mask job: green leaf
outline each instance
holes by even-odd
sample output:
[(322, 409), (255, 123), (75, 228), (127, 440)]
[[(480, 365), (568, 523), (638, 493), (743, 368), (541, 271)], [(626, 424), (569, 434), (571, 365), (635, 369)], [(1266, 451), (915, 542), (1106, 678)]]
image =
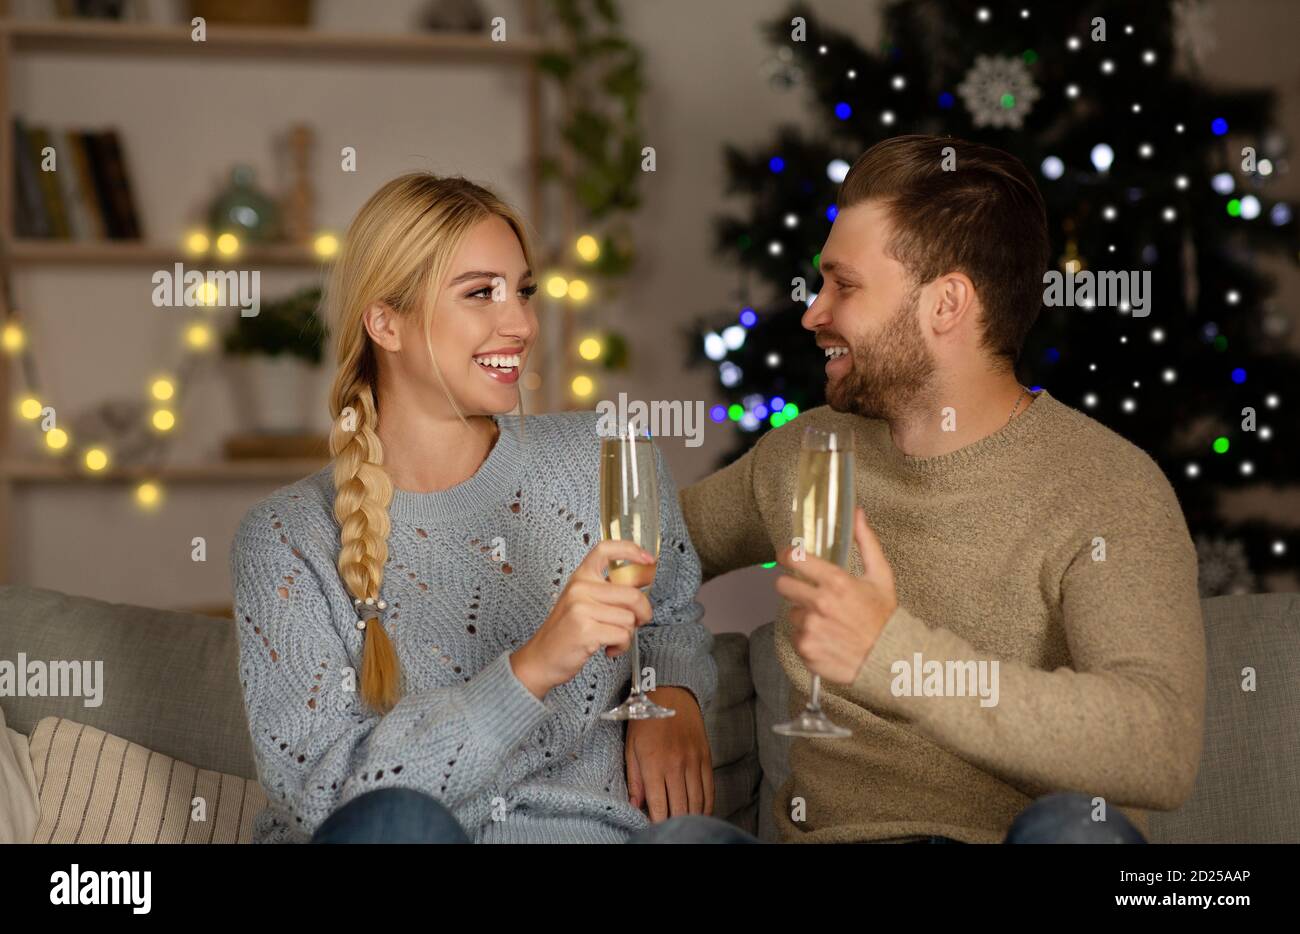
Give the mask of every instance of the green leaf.
[(547, 52), (538, 56), (537, 61), (539, 68), (544, 74), (548, 74), (563, 82), (567, 82), (573, 73), (573, 59), (563, 53)]

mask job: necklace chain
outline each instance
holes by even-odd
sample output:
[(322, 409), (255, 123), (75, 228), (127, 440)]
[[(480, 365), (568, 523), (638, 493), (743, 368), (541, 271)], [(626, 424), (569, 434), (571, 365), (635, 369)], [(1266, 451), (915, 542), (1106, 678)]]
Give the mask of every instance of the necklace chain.
[(1020, 389), (1021, 391), (1018, 395), (1016, 403), (1009, 416), (1008, 423), (1015, 417), (1023, 401), (1027, 391), (1021, 384)]

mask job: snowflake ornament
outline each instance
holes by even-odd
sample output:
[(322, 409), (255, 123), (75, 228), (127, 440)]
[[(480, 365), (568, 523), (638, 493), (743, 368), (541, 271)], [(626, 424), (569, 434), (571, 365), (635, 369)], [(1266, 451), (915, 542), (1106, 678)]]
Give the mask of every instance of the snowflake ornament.
[(974, 66), (968, 71), (962, 83), (957, 89), (973, 119), (975, 126), (1009, 127), (1018, 130), (1040, 94), (1023, 60), (1008, 56), (981, 56), (976, 57)]

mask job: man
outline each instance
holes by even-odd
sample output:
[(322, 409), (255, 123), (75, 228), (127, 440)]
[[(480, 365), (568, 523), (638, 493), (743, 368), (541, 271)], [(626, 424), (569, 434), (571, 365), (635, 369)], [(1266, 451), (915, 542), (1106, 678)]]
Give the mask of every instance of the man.
[[(777, 655), (792, 684), (792, 714), (808, 700), (811, 673), (823, 677), (822, 709), (852, 737), (792, 740), (790, 780), (773, 803), (778, 827), (786, 841), (953, 840), (972, 842), (1059, 840), (1142, 842), (1147, 809), (1176, 809), (1193, 790), (1202, 740), (1205, 666), (1195, 552), (1175, 496), (1156, 464), (1139, 449), (1043, 390), (1033, 395), (1016, 381), (1014, 364), (1039, 310), (1050, 248), (1043, 201), (1024, 165), (1000, 150), (948, 138), (905, 136), (883, 141), (861, 156), (841, 185), (836, 219), (821, 255), (822, 288), (801, 322), (827, 352), (825, 406), (769, 433), (734, 464), (683, 491), (681, 503), (706, 578), (777, 557), (786, 573), (775, 584), (785, 601), (775, 629)], [(807, 426), (854, 431), (857, 511), (850, 571), (791, 548), (791, 504), (801, 436)]]

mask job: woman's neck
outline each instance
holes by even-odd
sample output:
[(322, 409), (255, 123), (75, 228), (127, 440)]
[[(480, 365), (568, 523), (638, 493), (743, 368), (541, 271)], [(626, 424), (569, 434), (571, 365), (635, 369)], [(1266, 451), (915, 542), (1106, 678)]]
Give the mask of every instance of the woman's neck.
[(383, 447), (384, 467), (396, 489), (418, 493), (439, 492), (464, 482), (476, 473), (492, 449), (500, 433), (495, 420), (488, 416), (469, 416), (464, 422), (454, 414), (436, 416), (421, 412), (413, 413), (395, 407), (397, 411), (385, 412), (382, 407), (377, 433)]

